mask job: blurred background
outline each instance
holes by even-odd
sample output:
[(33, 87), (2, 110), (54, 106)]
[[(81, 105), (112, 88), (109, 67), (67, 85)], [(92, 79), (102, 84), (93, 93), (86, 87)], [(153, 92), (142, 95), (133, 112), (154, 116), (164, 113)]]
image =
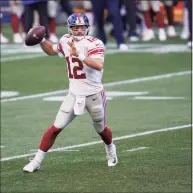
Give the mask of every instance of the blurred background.
[(96, 36), (102, 40), (106, 44), (108, 39), (115, 40), (118, 46), (122, 50), (127, 49), (125, 42), (151, 41), (156, 39), (163, 42), (168, 40), (177, 38), (179, 41), (186, 42), (189, 47), (191, 46), (191, 23), (192, 8), (190, 0), (179, 1), (179, 0), (146, 1), (134, 0), (102, 0), (80, 1), (58, 0), (53, 1), (41, 0), (31, 0), (27, 1), (23, 0), (8, 0), (6, 1), (0, 1), (1, 11), (1, 43), (23, 43), (27, 31), (34, 25), (40, 24), (46, 26), (47, 30), (47, 38), (54, 43), (57, 43), (59, 38), (62, 34), (67, 32), (65, 26), (68, 16), (74, 12), (84, 12), (90, 20), (91, 27), (90, 30), (90, 35)]

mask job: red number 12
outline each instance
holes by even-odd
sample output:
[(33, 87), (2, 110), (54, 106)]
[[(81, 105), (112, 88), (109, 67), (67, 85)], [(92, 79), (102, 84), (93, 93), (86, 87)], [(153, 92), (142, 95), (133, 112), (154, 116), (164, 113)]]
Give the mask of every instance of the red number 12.
[[(78, 66), (74, 66), (72, 70), (71, 67), (69, 57), (66, 57), (66, 59), (68, 67), (68, 72), (69, 78), (80, 79), (86, 79), (86, 74), (82, 72), (83, 68), (84, 67), (82, 62), (77, 58), (72, 58), (72, 63), (78, 63)], [(78, 73), (79, 70), (79, 75)]]

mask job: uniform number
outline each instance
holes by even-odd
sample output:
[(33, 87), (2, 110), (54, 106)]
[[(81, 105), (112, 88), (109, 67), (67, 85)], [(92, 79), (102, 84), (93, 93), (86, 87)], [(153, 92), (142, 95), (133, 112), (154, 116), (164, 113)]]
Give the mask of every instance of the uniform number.
[(79, 66), (75, 66), (71, 68), (70, 61), (69, 57), (66, 57), (66, 59), (68, 67), (68, 74), (69, 78), (80, 79), (86, 79), (86, 74), (82, 71), (84, 66), (83, 67), (83, 63), (77, 58), (72, 58), (72, 63), (77, 63), (78, 65)]
[(91, 37), (86, 39), (91, 42), (91, 43), (97, 40), (97, 38)]

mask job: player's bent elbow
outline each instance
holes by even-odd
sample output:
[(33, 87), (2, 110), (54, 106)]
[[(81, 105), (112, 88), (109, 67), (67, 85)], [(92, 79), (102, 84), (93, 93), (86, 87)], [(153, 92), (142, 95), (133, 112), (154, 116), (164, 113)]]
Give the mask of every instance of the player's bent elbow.
[(95, 61), (96, 63), (95, 62), (96, 66), (96, 68), (99, 72), (100, 71), (103, 69), (103, 61), (99, 60)]
[(57, 54), (53, 52), (48, 52), (50, 53), (46, 53), (50, 56), (55, 56)]
[(58, 54), (51, 48), (45, 53), (50, 56), (54, 56)]
[(49, 52), (44, 51), (46, 52), (45, 53), (49, 56), (53, 56), (53, 53)]

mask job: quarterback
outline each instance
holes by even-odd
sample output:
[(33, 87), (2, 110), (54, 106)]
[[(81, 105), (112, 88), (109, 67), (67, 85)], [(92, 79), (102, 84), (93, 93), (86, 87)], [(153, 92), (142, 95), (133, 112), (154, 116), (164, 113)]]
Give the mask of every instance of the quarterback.
[(39, 169), (44, 158), (47, 152), (52, 146), (58, 134), (78, 115), (82, 115), (87, 110), (92, 120), (94, 128), (104, 142), (105, 149), (107, 156), (107, 164), (109, 167), (114, 166), (118, 163), (116, 152), (116, 148), (112, 140), (112, 133), (106, 124), (106, 96), (101, 81), (103, 73), (103, 67), (105, 51), (104, 45), (101, 40), (90, 36), (88, 36), (89, 28), (89, 19), (82, 13), (74, 13), (68, 17), (67, 22), (69, 33), (62, 36), (58, 43), (54, 44), (44, 39), (41, 41), (40, 45), (42, 49), (46, 54), (51, 56), (58, 55), (61, 57), (65, 57), (68, 69), (69, 87), (69, 91), (59, 109), (54, 122), (51, 127), (47, 129), (42, 138), (38, 151), (33, 159), (30, 163), (24, 166), (23, 170), (27, 172), (33, 172)]

